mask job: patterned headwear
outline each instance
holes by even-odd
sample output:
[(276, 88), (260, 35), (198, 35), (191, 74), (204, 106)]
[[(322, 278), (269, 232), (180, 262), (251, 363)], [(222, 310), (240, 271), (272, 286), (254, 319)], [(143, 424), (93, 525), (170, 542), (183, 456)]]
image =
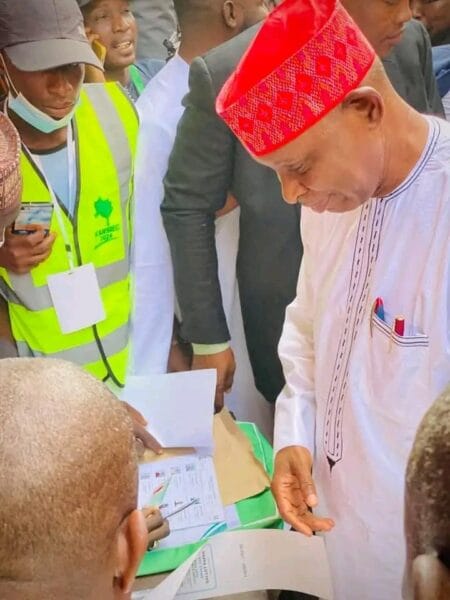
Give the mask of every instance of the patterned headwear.
[(10, 120), (0, 111), (0, 246), (3, 239), (3, 228), (9, 225), (13, 221), (20, 206), (21, 183), (20, 164), (20, 151), (21, 147), (19, 135)]
[(219, 94), (216, 105), (217, 112), (251, 153), (256, 156), (267, 154), (288, 143), (312, 126), (343, 101), (347, 94), (358, 86), (373, 64), (375, 57), (375, 52), (352, 19), (337, 0), (285, 0), (268, 17), (249, 48)]

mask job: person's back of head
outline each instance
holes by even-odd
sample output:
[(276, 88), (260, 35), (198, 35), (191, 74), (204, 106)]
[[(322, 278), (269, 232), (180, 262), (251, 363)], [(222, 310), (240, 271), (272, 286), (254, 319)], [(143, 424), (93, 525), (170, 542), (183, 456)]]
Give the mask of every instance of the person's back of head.
[(147, 540), (145, 522), (141, 512), (136, 510), (137, 498), (137, 463), (132, 425), (123, 407), (104, 385), (74, 365), (48, 359), (10, 359), (0, 361), (0, 419), (2, 426), (0, 441), (0, 597), (6, 600), (57, 599), (122, 598), (129, 591)]
[(450, 385), (426, 414), (419, 427), (409, 460), (406, 474), (405, 525), (407, 544), (408, 563), (406, 578), (409, 596), (418, 600), (442, 600), (450, 598)]
[(260, 0), (174, 0), (174, 6), (180, 30), (181, 42), (180, 55), (189, 59), (202, 54), (232, 38), (248, 28), (264, 19), (268, 13), (268, 5)]

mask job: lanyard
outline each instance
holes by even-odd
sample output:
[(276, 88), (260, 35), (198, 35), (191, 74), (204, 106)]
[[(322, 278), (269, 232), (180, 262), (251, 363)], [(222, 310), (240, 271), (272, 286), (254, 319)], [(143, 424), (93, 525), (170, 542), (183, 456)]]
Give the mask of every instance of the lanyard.
[[(45, 173), (38, 155), (33, 155), (29, 152), (31, 160), (33, 161), (43, 177), (50, 194), (51, 200), (62, 236), (67, 254), (70, 270), (73, 271), (75, 267), (75, 263), (73, 254), (73, 250), (67, 230), (64, 221), (63, 212), (56, 197), (55, 193)], [(72, 127), (70, 124), (67, 128), (67, 136), (68, 190), (69, 200), (72, 196), (75, 190), (76, 164), (75, 151), (75, 146), (73, 136)]]
[(133, 84), (139, 96), (140, 96), (143, 91), (145, 87), (145, 84), (141, 74), (138, 68), (137, 68), (134, 64), (130, 66), (130, 77)]

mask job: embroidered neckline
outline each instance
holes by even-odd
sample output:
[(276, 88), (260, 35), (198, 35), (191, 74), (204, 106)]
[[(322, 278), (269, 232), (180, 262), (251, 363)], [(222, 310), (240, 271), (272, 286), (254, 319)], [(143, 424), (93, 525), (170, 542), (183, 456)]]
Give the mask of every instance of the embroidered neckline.
[(404, 181), (395, 189), (383, 198), (388, 201), (398, 196), (411, 186), (421, 173), (426, 166), (435, 149), (440, 133), (440, 129), (439, 120), (433, 117), (425, 117), (429, 125), (428, 137), (425, 146), (419, 159)]

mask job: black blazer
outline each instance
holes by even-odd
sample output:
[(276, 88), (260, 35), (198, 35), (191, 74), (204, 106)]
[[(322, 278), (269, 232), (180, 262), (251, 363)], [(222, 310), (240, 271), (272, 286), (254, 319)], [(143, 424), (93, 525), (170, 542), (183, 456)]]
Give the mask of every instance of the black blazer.
[(300, 238), (300, 208), (283, 203), (279, 183), (274, 172), (256, 163), (243, 148), (215, 111), (215, 99), (225, 81), (232, 72), (260, 26), (256, 25), (193, 63), (190, 72), (190, 92), (185, 101), (186, 110), (180, 123), (165, 182), (165, 197), (162, 207), (162, 213), (172, 252), (177, 293), (183, 319), (182, 335), (191, 342), (208, 344), (224, 342), (230, 338), (223, 309), (218, 279), (214, 232), (215, 212), (224, 206), (229, 191), (235, 196), (241, 209), (237, 273), (247, 345), (257, 387), (269, 401), (274, 401), (283, 385), (282, 371), (277, 352), (286, 306), (294, 299), (302, 249)]

